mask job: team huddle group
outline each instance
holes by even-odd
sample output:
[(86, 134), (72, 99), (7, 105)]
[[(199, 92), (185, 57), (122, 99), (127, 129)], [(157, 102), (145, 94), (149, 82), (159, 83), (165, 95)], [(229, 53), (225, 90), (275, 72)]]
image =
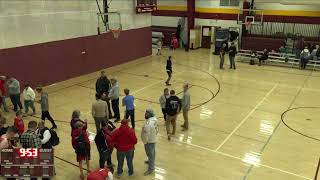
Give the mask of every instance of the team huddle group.
[[(81, 120), (80, 115), (80, 110), (74, 110), (70, 121), (72, 142), (72, 146), (75, 151), (79, 165), (81, 179), (85, 178), (83, 170), (83, 162), (86, 162), (88, 174), (87, 180), (109, 180), (113, 179), (113, 172), (112, 153), (114, 148), (117, 150), (116, 155), (118, 163), (116, 173), (118, 177), (122, 176), (124, 159), (127, 159), (128, 173), (130, 177), (134, 174), (133, 163), (135, 145), (138, 141), (135, 132), (135, 109), (134, 96), (130, 95), (130, 89), (124, 89), (125, 96), (122, 100), (122, 104), (125, 108), (125, 115), (123, 120), (120, 120), (119, 100), (120, 94), (120, 89), (116, 79), (109, 80), (103, 70), (100, 77), (96, 80), (96, 100), (92, 105), (92, 114), (96, 130), (96, 135), (94, 140), (99, 153), (99, 164), (100, 168), (94, 171), (90, 172), (90, 142), (87, 130), (88, 125), (87, 120)], [(52, 148), (59, 143), (59, 139), (55, 130), (57, 126), (54, 121), (49, 112), (49, 106), (48, 93), (44, 91), (42, 87), (37, 87), (36, 90), (40, 95), (40, 100), (36, 101), (36, 96), (34, 91), (29, 85), (25, 85), (23, 92), (24, 105), (25, 111), (23, 112), (23, 107), (20, 100), (20, 82), (14, 78), (1, 77), (0, 81), (1, 99), (1, 104), (4, 108), (4, 111), (9, 112), (5, 102), (6, 92), (8, 93), (16, 113), (13, 126), (6, 126), (6, 119), (3, 113), (0, 113), (0, 129), (1, 133), (0, 144), (0, 149), (20, 147), (27, 148)], [(188, 130), (189, 125), (188, 120), (188, 112), (190, 109), (190, 102), (189, 85), (184, 83), (183, 90), (183, 95), (182, 99), (177, 97), (174, 90), (164, 89), (164, 93), (160, 96), (159, 100), (166, 126), (168, 140), (171, 140), (171, 136), (175, 134), (177, 116), (182, 109), (185, 123), (182, 125), (183, 131)], [(151, 175), (155, 170), (155, 152), (157, 135), (159, 130), (156, 116), (153, 109), (146, 109), (145, 114), (145, 121), (141, 133), (141, 139), (144, 145), (145, 151), (148, 158), (145, 162), (148, 166), (147, 170), (143, 175)], [(41, 106), (42, 121), (39, 122), (32, 120), (28, 122), (27, 130), (25, 130), (23, 118), (28, 114), (29, 106), (33, 112), (29, 115), (35, 117), (36, 111), (34, 102), (39, 102)], [(48, 119), (52, 125), (50, 129), (45, 126), (44, 119)], [(118, 129), (113, 124), (121, 121), (121, 125)], [(111, 108), (112, 108), (114, 116), (112, 115)], [(111, 119), (116, 119), (112, 122), (111, 123)], [(173, 127), (172, 132), (171, 129), (171, 124)], [(131, 127), (128, 123), (131, 122)], [(30, 178), (33, 180), (37, 178)]]

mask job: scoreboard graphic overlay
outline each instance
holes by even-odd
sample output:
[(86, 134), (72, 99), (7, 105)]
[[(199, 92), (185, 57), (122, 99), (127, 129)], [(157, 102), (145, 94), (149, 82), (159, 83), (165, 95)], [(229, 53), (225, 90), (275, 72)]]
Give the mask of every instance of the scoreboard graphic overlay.
[(136, 8), (136, 12), (139, 13), (149, 13), (157, 10), (157, 0), (137, 0)]
[(50, 177), (54, 176), (54, 160), (53, 149), (40, 149), (32, 148), (28, 149), (20, 148), (15, 149), (1, 149), (1, 176), (9, 178), (10, 177)]

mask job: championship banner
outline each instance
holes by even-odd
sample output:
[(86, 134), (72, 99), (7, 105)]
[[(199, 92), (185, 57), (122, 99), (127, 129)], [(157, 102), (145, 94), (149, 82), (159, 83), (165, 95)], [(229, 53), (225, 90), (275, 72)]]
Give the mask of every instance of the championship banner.
[(157, 10), (157, 0), (137, 0), (136, 9), (136, 13), (149, 13)]

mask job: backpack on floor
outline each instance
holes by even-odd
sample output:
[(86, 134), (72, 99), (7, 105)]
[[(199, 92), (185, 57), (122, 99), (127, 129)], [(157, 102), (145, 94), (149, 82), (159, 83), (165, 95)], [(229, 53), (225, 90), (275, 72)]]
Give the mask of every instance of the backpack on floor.
[(80, 134), (76, 140), (76, 148), (75, 150), (77, 155), (86, 155), (87, 153), (87, 146), (84, 136), (82, 132), (80, 132)]
[(49, 131), (51, 135), (50, 142), (51, 145), (54, 146), (58, 145), (60, 141), (58, 136), (55, 130), (54, 129), (50, 129)]

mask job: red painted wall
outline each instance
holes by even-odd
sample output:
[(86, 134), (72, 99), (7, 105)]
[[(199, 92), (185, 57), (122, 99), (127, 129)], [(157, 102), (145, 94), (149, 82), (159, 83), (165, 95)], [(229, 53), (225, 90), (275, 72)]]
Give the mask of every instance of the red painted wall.
[[(74, 77), (89, 73), (137, 59), (152, 54), (152, 38), (151, 27), (144, 27), (146, 28), (134, 29), (121, 32), (119, 39), (114, 39), (111, 33), (78, 38), (58, 41), (7, 49), (0, 49), (0, 74), (16, 77), (21, 83), (29, 83), (33, 86), (38, 84), (47, 85)], [(86, 52), (86, 54), (81, 54), (82, 50)]]

